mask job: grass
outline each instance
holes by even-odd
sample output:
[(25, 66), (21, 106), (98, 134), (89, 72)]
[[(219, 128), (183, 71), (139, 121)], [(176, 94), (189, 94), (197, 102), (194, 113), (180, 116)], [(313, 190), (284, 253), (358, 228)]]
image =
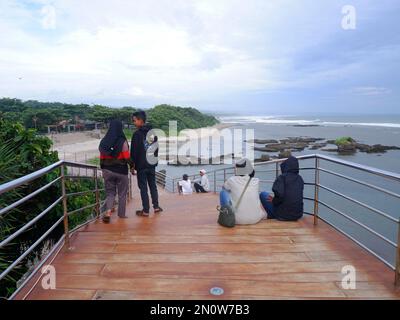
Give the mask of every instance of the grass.
[(350, 137), (342, 137), (340, 138), (339, 138), (335, 140), (335, 144), (339, 146), (340, 145), (345, 145), (350, 144), (354, 142), (354, 139)]
[(100, 161), (99, 157), (96, 157), (94, 158), (89, 159), (85, 162), (87, 162), (87, 164), (99, 166), (100, 165)]

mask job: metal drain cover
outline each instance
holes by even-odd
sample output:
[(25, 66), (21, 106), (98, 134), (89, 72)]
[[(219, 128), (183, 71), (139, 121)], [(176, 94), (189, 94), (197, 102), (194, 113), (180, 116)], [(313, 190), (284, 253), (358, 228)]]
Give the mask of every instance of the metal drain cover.
[(222, 288), (218, 287), (214, 287), (210, 289), (210, 294), (217, 296), (219, 296), (223, 294), (224, 292), (224, 290)]

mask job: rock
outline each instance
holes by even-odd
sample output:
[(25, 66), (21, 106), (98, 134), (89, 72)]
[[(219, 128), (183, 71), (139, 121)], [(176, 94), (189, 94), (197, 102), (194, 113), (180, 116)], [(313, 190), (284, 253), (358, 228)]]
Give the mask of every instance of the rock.
[(279, 143), (279, 141), (278, 140), (270, 139), (255, 139), (251, 141), (248, 142), (254, 142), (256, 144), (272, 144)]
[(283, 159), (288, 158), (292, 155), (290, 150), (283, 150), (285, 151), (281, 151), (278, 156), (279, 159)]
[(310, 150), (315, 150), (323, 148), (327, 146), (327, 143), (317, 143), (313, 144), (310, 148)]

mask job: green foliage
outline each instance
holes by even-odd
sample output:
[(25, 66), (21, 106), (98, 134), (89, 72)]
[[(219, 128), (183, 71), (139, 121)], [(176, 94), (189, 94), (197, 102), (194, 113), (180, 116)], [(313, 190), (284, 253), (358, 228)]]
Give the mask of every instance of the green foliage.
[[(46, 137), (37, 135), (34, 129), (25, 129), (21, 124), (0, 119), (0, 185), (38, 170), (58, 161), (57, 152), (51, 151), (51, 140)], [(57, 182), (44, 191), (15, 208), (0, 216), (0, 241), (15, 232), (39, 214), (61, 196), (61, 183)], [(0, 251), (0, 273), (12, 262), (16, 260), (25, 250), (51, 227), (63, 214), (61, 202), (47, 214), (21, 235), (17, 237)], [(57, 241), (63, 232), (62, 224), (53, 231), (46, 241), (42, 244), (19, 265), (17, 269), (12, 271), (5, 280), (0, 281), (0, 297), (6, 295), (15, 290), (15, 283), (41, 256), (45, 251), (46, 246)], [(0, 208), (4, 208), (50, 182), (60, 175), (59, 168), (52, 172), (14, 190), (2, 194), (0, 198)], [(95, 186), (94, 179), (73, 179), (66, 182), (67, 193), (93, 190)], [(86, 195), (71, 197), (68, 201), (68, 210), (71, 211), (95, 203), (95, 194), (91, 192)], [(93, 215), (94, 207), (70, 216), (70, 227), (72, 228), (86, 221), (87, 218)], [(101, 180), (98, 188), (102, 188)]]
[[(90, 106), (85, 104), (74, 105), (55, 102), (40, 102), (32, 100), (26, 101), (22, 101), (18, 99), (4, 98), (0, 100), (0, 118), (16, 123), (17, 122), (23, 123), (26, 128), (34, 128), (41, 132), (47, 132), (47, 125), (53, 125), (65, 120), (73, 125), (82, 120), (106, 123), (113, 119), (117, 119), (126, 124), (132, 124), (131, 117), (136, 108), (127, 106), (120, 108), (112, 108), (101, 105), (94, 105)], [(212, 115), (206, 115), (194, 108), (185, 108), (162, 104), (150, 109), (146, 110), (149, 122), (156, 128), (162, 129), (167, 132), (169, 121), (174, 120), (178, 121), (178, 130), (189, 128), (191, 129), (214, 125), (219, 122)], [(131, 130), (125, 134), (131, 136)]]
[(337, 146), (340, 146), (354, 143), (356, 141), (353, 138), (349, 137), (342, 137), (337, 139), (336, 138), (335, 143)]
[(170, 120), (176, 120), (178, 127), (178, 131), (185, 129), (192, 129), (215, 125), (218, 121), (215, 117), (210, 115), (206, 115), (194, 108), (187, 108), (179, 107), (163, 104), (155, 107), (147, 111), (148, 120), (154, 128), (158, 128), (163, 130), (167, 132)]

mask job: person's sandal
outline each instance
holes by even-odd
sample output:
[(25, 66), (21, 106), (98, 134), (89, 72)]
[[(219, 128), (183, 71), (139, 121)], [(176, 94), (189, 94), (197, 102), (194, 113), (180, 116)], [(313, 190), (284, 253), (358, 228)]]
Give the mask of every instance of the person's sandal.
[(149, 212), (145, 212), (144, 210), (137, 210), (136, 213), (137, 216), (142, 216), (147, 217), (149, 216)]
[(111, 210), (109, 210), (105, 212), (102, 218), (102, 221), (105, 223), (109, 223), (111, 218)]
[(154, 213), (158, 214), (164, 211), (163, 210), (161, 207), (159, 207), (154, 209)]

